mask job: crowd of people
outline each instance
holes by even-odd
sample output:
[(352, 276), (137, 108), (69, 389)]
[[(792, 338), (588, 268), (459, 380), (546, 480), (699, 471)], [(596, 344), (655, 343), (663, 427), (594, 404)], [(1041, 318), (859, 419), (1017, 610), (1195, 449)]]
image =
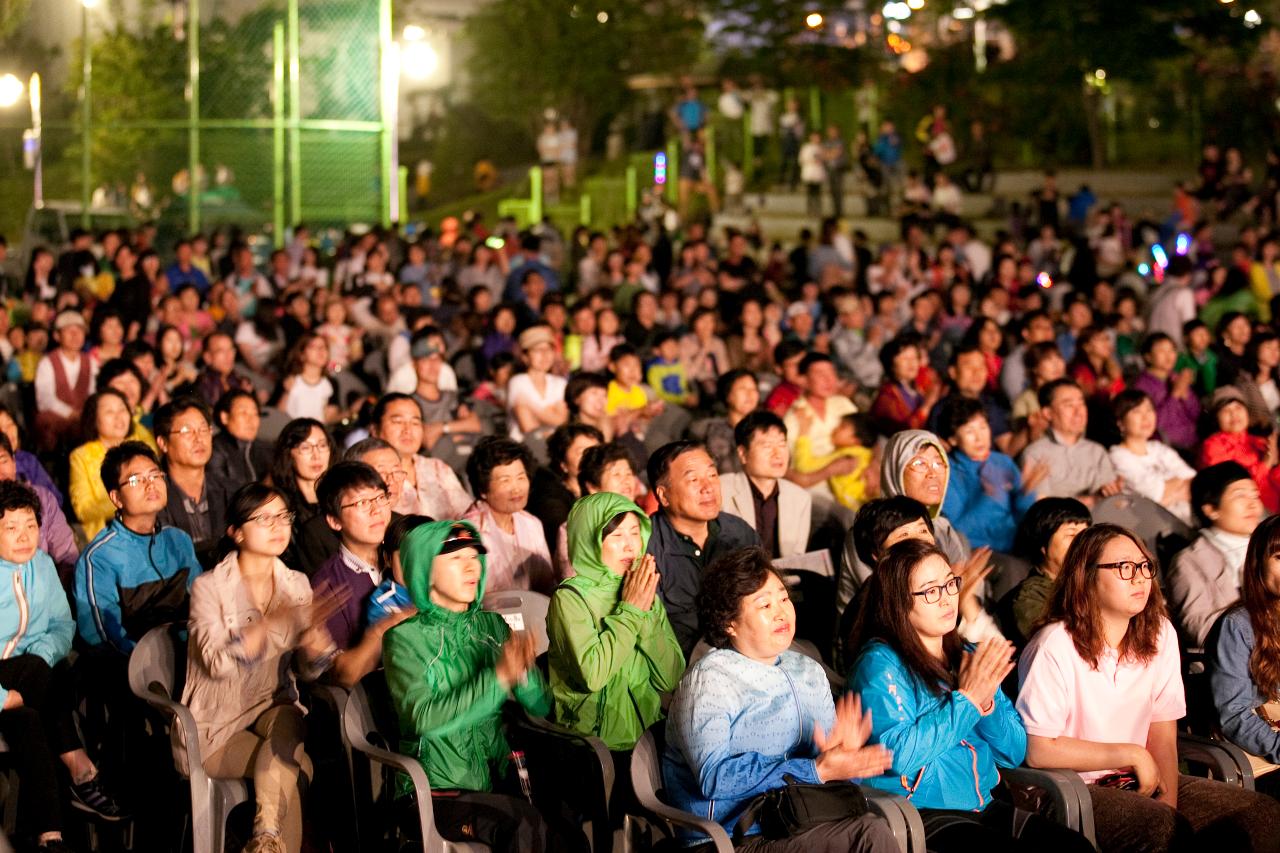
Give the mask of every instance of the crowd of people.
[[(791, 783), (849, 781), (902, 796), (921, 812), (930, 850), (1086, 850), (1088, 842), (1000, 775), (1021, 765), (1077, 771), (1088, 785), (1101, 850), (1280, 849), (1280, 612), (1280, 458), (1280, 263), (1274, 154), (1265, 183), (1244, 174), (1238, 152), (1208, 147), (1196, 181), (1178, 187), (1168, 217), (1133, 220), (1122, 206), (1069, 208), (1048, 173), (1020, 227), (984, 240), (962, 220), (903, 216), (901, 239), (878, 247), (831, 218), (790, 245), (644, 216), (606, 233), (470, 219), (408, 238), (391, 229), (349, 234), (334, 258), (321, 257), (304, 226), (263, 261), (241, 234), (196, 235), (158, 247), (153, 226), (72, 235), (67, 247), (34, 249), (24, 275), (3, 278), (0, 347), (7, 378), (0, 407), (0, 569), (0, 728), (20, 777), (20, 839), (41, 850), (68, 851), (68, 807), (107, 823), (132, 819), (153, 850), (171, 845), (170, 781), (199, 763), (210, 776), (251, 779), (256, 806), (244, 850), (342, 849), (354, 806), (340, 781), (340, 728), (315, 687), (379, 683), (398, 719), (399, 749), (423, 764), (439, 833), (509, 851), (586, 849), (581, 814), (533, 806), (518, 737), (508, 731), (510, 706), (602, 741), (615, 758), (617, 815), (629, 808), (629, 754), (646, 731), (660, 742), (664, 794), (672, 805), (720, 823), (745, 851), (897, 849), (886, 823), (864, 809), (781, 836), (759, 814), (758, 796)], [(127, 685), (128, 660), (141, 638), (162, 625), (185, 630), (180, 699), (194, 718), (199, 755), (175, 731), (173, 745)], [(1254, 762), (1257, 791), (1181, 773), (1177, 741), (1188, 730), (1237, 744)], [(484, 605), (487, 595), (520, 589), (549, 595), (546, 653)], [(389, 808), (385, 830), (413, 838), (412, 808)], [(945, 185), (949, 161), (937, 144), (929, 181)], [(402, 806), (413, 790), (402, 778), (385, 795)], [(946, 114), (920, 128), (935, 139)]]

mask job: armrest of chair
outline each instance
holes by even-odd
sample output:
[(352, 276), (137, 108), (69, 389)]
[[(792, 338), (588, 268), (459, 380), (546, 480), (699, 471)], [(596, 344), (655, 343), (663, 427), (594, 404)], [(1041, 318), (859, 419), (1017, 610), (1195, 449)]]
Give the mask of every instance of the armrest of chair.
[(1222, 781), (1249, 789), (1253, 788), (1253, 776), (1251, 767), (1246, 756), (1234, 746), (1199, 736), (1185, 733), (1178, 733), (1178, 757), (1205, 766)]
[[(1049, 796), (1062, 824), (1073, 829), (1080, 829), (1081, 805), (1080, 796), (1077, 790), (1064, 778), (1065, 774), (1061, 771), (1023, 767), (999, 769), (1001, 776), (1008, 782), (1035, 787), (1044, 790)], [(1071, 774), (1078, 780), (1078, 775)]]
[(190, 710), (184, 705), (167, 697), (159, 690), (150, 688), (138, 696), (143, 700), (160, 711), (180, 727), (191, 776), (204, 773), (200, 758), (201, 754), (198, 737), (198, 729)]
[(644, 810), (671, 824), (699, 832), (710, 837), (715, 847), (716, 853), (733, 853), (734, 849), (730, 836), (719, 824), (708, 819), (700, 818), (692, 814), (653, 799), (637, 797)]
[(609, 807), (616, 774), (612, 754), (600, 738), (579, 733), (541, 718), (531, 715), (521, 707), (515, 718), (517, 724), (535, 732), (562, 739), (568, 739), (576, 742), (592, 752), (599, 764), (604, 788), (603, 795), (606, 811)]
[(919, 813), (911, 803), (903, 797), (863, 785), (863, 791), (872, 810), (884, 818), (889, 825), (902, 853), (925, 853), (925, 837), (923, 825)]
[(366, 738), (352, 738), (352, 745), (355, 750), (378, 763), (409, 775), (413, 788), (420, 829), (425, 846), (426, 840), (435, 838), (434, 820), (431, 803), (430, 784), (424, 769), (417, 760), (373, 745)]

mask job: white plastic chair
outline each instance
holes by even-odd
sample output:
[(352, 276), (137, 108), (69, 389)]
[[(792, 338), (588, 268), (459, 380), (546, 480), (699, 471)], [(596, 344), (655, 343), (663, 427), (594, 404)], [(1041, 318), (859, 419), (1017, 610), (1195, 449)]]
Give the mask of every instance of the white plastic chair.
[[(248, 785), (243, 778), (227, 779), (210, 777), (201, 766), (197, 727), (189, 709), (173, 698), (176, 666), (174, 645), (169, 633), (170, 626), (163, 625), (152, 629), (139, 642), (130, 656), (128, 672), (130, 688), (134, 694), (165, 714), (181, 730), (188, 758), (194, 853), (222, 853), (225, 847), (227, 817), (235, 806), (249, 800)], [(175, 765), (181, 773), (181, 764), (175, 760)]]
[(483, 609), (501, 614), (513, 631), (522, 630), (531, 632), (535, 640), (537, 656), (545, 653), (549, 648), (549, 641), (546, 627), (550, 598), (538, 592), (522, 590), (508, 590), (487, 594), (482, 601)]
[(481, 853), (490, 849), (487, 845), (449, 841), (441, 837), (435, 826), (430, 785), (426, 772), (416, 759), (399, 754), (374, 743), (371, 735), (383, 743), (392, 743), (385, 733), (379, 731), (364, 684), (358, 684), (352, 690), (343, 712), (343, 730), (353, 749), (377, 763), (405, 773), (412, 781), (424, 853)]

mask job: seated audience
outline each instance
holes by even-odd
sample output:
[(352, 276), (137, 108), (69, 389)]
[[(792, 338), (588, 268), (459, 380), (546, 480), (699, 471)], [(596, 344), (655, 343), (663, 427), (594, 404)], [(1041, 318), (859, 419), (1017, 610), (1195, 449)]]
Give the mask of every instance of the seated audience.
[(1072, 498), (1045, 498), (1034, 503), (1019, 523), (1012, 553), (1031, 566), (1029, 574), (1005, 594), (997, 608), (1001, 629), (1019, 649), (1024, 647), (1045, 615), (1068, 550), (1076, 535), (1093, 523), (1087, 506)]
[(70, 446), (82, 424), (81, 414), (95, 388), (98, 363), (83, 352), (87, 332), (85, 316), (78, 310), (69, 309), (59, 312), (53, 324), (53, 336), (59, 347), (40, 358), (35, 371), (35, 422), (38, 446), (44, 452)]
[(845, 508), (855, 510), (860, 507), (875, 484), (873, 480), (875, 473), (872, 467), (876, 437), (867, 416), (852, 412), (843, 416), (830, 434), (831, 452), (823, 455), (814, 454), (812, 447), (812, 416), (806, 412), (797, 412), (797, 421), (801, 433), (795, 441), (793, 466), (788, 476), (798, 483), (809, 482), (809, 475), (825, 476), (832, 495)]
[(137, 641), (153, 627), (172, 622), (185, 623), (188, 610), (188, 591), (201, 569), (190, 535), (176, 528), (160, 526), (157, 518), (168, 502), (166, 478), (152, 449), (139, 442), (126, 442), (109, 450), (101, 465), (101, 478), (117, 513), (85, 548), (76, 564), (74, 594), (78, 634), (90, 649), (128, 657)]
[(345, 462), (361, 462), (373, 468), (384, 483), (392, 509), (390, 515), (392, 521), (403, 516), (393, 509), (398, 503), (406, 476), (400, 464), (400, 455), (389, 443), (373, 437), (360, 440), (346, 449), (343, 456)]
[(270, 477), (271, 483), (285, 498), (292, 516), (291, 540), (282, 557), (286, 565), (310, 577), (339, 547), (338, 539), (325, 520), (316, 495), (316, 484), (332, 462), (332, 444), (330, 436), (320, 422), (307, 418), (290, 420), (275, 442)]
[(560, 546), (560, 532), (575, 501), (583, 495), (578, 479), (581, 459), (586, 450), (603, 442), (603, 435), (594, 427), (580, 423), (567, 423), (552, 432), (547, 442), (549, 465), (538, 468), (532, 478), (529, 503), (533, 513), (542, 523), (547, 544), (553, 553), (558, 553)]
[(615, 778), (625, 779), (628, 754), (644, 731), (662, 717), (662, 694), (674, 690), (684, 669), (684, 658), (658, 595), (659, 569), (652, 555), (643, 554), (650, 534), (650, 521), (632, 501), (618, 495), (604, 492), (584, 497), (576, 503), (568, 521), (569, 554), (575, 573), (554, 592), (547, 618), (550, 682), (557, 722), (573, 730), (598, 737), (615, 753)]
[(7, 437), (14, 452), (14, 460), (16, 464), (18, 480), (25, 483), (42, 486), (55, 494), (61, 503), (64, 499), (64, 493), (53, 480), (36, 455), (28, 450), (23, 449), (23, 434), (10, 409), (0, 403), (0, 432)]
[(1048, 428), (1045, 435), (1027, 447), (1023, 456), (1024, 464), (1042, 463), (1048, 467), (1049, 472), (1036, 491), (1039, 497), (1075, 497), (1090, 508), (1102, 498), (1120, 494), (1124, 483), (1117, 474), (1103, 446), (1085, 437), (1089, 416), (1085, 397), (1079, 386), (1071, 379), (1060, 379), (1043, 386), (1039, 392), (1039, 401), (1046, 414)]
[(1280, 517), (1272, 516), (1258, 526), (1251, 538), (1244, 566), (1241, 601), (1229, 609), (1217, 620), (1206, 641), (1206, 663), (1219, 727), (1226, 738), (1249, 754), (1258, 788), (1275, 796), (1280, 778), (1274, 771), (1280, 762), (1280, 647), (1280, 578), (1277, 573), (1275, 555), (1280, 549)]
[(225, 512), (231, 493), (227, 489), (227, 483), (211, 476), (209, 468), (212, 452), (212, 416), (199, 397), (179, 397), (156, 410), (154, 425), (168, 483), (168, 503), (158, 518), (162, 524), (179, 528), (191, 537), (203, 567), (211, 568), (216, 561), (214, 552), (219, 541), (225, 534)]
[(1025, 477), (1009, 456), (993, 448), (992, 432), (983, 403), (976, 399), (965, 397), (949, 397), (939, 406), (944, 412), (944, 433), (952, 448), (949, 455), (950, 471), (942, 512), (967, 539), (972, 547), (986, 547), (1006, 554), (1012, 547), (1017, 523), (1036, 500), (1036, 489), (1049, 472), (1044, 463), (1028, 465)]
[(1250, 431), (1249, 415), (1242, 395), (1238, 388), (1229, 385), (1218, 388), (1213, 394), (1209, 408), (1219, 430), (1205, 438), (1200, 451), (1200, 469), (1227, 461), (1235, 461), (1246, 468), (1257, 486), (1262, 502), (1268, 513), (1280, 512), (1280, 469), (1277, 465), (1276, 432), (1265, 438)]
[(123, 394), (113, 389), (105, 389), (87, 398), (82, 416), (82, 431), (87, 440), (71, 453), (69, 495), (72, 508), (84, 529), (87, 537), (92, 539), (115, 513), (115, 507), (100, 476), (103, 458), (109, 449), (129, 440), (133, 424), (127, 401)]
[(812, 497), (806, 490), (784, 478), (790, 466), (787, 428), (784, 421), (766, 409), (747, 414), (734, 429), (742, 472), (721, 474), (720, 480), (725, 511), (738, 517), (756, 530), (763, 548), (773, 557), (786, 557), (806, 553), (811, 529)]
[(340, 593), (341, 604), (327, 619), (326, 628), (339, 654), (329, 674), (338, 685), (349, 689), (381, 664), (382, 636), (392, 627), (415, 613), (411, 607), (403, 609), (393, 617), (374, 622), (365, 621), (370, 597), (388, 576), (388, 566), (381, 562), (380, 548), (391, 521), (390, 498), (386, 484), (372, 467), (360, 461), (344, 461), (336, 464), (322, 476), (317, 486), (317, 496), (328, 525), (337, 532), (341, 543), (339, 551), (319, 568), (310, 580), (313, 589)]
[(398, 502), (391, 509), (403, 514), (421, 514), (440, 519), (461, 517), (472, 502), (457, 476), (444, 461), (423, 455), (424, 429), (422, 410), (414, 398), (406, 394), (390, 393), (380, 398), (371, 415), (371, 435), (387, 442), (400, 454), (401, 466), (405, 475)]
[(952, 353), (948, 372), (951, 382), (951, 391), (932, 408), (926, 428), (937, 435), (945, 431), (945, 413), (948, 407), (963, 398), (979, 402), (986, 417), (995, 447), (1002, 453), (1015, 457), (1026, 445), (1026, 430), (1011, 431), (1009, 403), (988, 387), (988, 360), (976, 342), (959, 347)]
[(220, 430), (213, 436), (211, 454), (207, 470), (212, 477), (222, 483), (230, 495), (247, 483), (260, 481), (269, 474), (271, 466), (271, 444), (258, 438), (261, 420), (258, 401), (251, 392), (238, 389), (228, 392), (216, 402), (214, 412)]
[(1001, 638), (987, 639), (975, 648), (966, 648), (957, 631), (961, 582), (935, 545), (912, 539), (888, 548), (871, 577), (853, 630), (851, 647), (861, 649), (849, 675), (850, 695), (859, 695), (871, 721), (871, 742), (882, 745), (893, 760), (883, 775), (867, 780), (868, 785), (909, 798), (922, 817), (929, 851), (965, 851), (974, 849), (1088, 851), (1090, 845), (1075, 832), (992, 796), (1000, 781), (999, 767), (1019, 767), (1025, 754), (1027, 734), (1013, 705), (999, 686), (1014, 667), (1012, 644)]
[[(665, 790), (673, 805), (687, 811), (713, 818), (732, 836), (740, 815), (755, 796), (794, 782), (817, 784), (838, 780), (859, 780), (877, 775), (889, 767), (893, 756), (883, 747), (866, 745), (871, 723), (856, 698), (846, 697), (834, 704), (827, 676), (819, 663), (789, 649), (795, 633), (795, 612), (781, 578), (771, 568), (769, 555), (759, 548), (742, 548), (717, 560), (709, 568), (697, 599), (699, 618), (712, 651), (693, 664), (683, 676), (671, 702), (662, 767)], [(898, 847), (887, 827), (871, 813), (819, 824), (788, 838), (767, 838), (754, 823), (734, 849), (756, 853), (780, 853), (816, 850), (861, 853), (891, 853)], [(686, 832), (685, 845), (706, 840)]]
[[(796, 400), (784, 418), (789, 447), (793, 459), (797, 453), (798, 442), (806, 437), (808, 450), (812, 456), (820, 457), (832, 454), (836, 448), (832, 437), (844, 417), (857, 411), (857, 406), (847, 397), (840, 393), (840, 381), (832, 358), (822, 353), (812, 351), (801, 360), (799, 368), (804, 378), (804, 391)], [(832, 463), (813, 473), (801, 474), (794, 468), (788, 476), (791, 480), (808, 489), (815, 497), (833, 500), (834, 496), (827, 478), (852, 472), (849, 463)]]
[[(408, 592), (419, 613), (386, 633), (383, 640), (383, 660), (392, 699), (399, 717), (401, 734), (426, 771), (433, 793), (433, 810), (436, 829), (446, 840), (479, 841), (498, 853), (538, 853), (574, 849), (522, 795), (509, 761), (510, 751), (501, 721), (502, 706), (512, 697), (530, 713), (542, 717), (551, 709), (551, 695), (535, 662), (533, 638), (524, 632), (512, 633), (501, 616), (480, 608), (486, 589), (486, 548), (471, 523), (445, 520), (419, 525), (405, 535), (400, 551)], [(398, 794), (409, 794), (402, 776)]]
[(477, 528), (485, 543), (489, 563), (487, 589), (492, 592), (513, 589), (530, 589), (549, 594), (557, 580), (542, 525), (537, 518), (527, 511), (533, 460), (528, 448), (507, 438), (489, 436), (479, 442), (467, 461), (467, 474), (476, 500), (463, 517)]
[[(39, 503), (38, 521), (39, 525), (39, 548), (52, 559), (63, 585), (70, 588), (79, 551), (74, 535), (61, 509), (57, 495), (37, 482), (21, 483), (27, 486), (37, 495)], [(0, 482), (20, 482), (15, 456), (7, 435), (0, 431)]]
[(659, 593), (686, 660), (702, 635), (696, 602), (704, 570), (720, 556), (739, 548), (760, 546), (759, 535), (745, 521), (723, 510), (720, 478), (714, 461), (702, 444), (686, 440), (667, 444), (657, 449), (648, 459), (647, 476), (661, 508), (651, 518), (653, 530), (645, 552), (654, 556), (661, 569)]
[(1124, 483), (1126, 491), (1149, 499), (1162, 506), (1185, 524), (1193, 524), (1189, 485), (1195, 472), (1173, 448), (1152, 438), (1158, 427), (1158, 414), (1150, 398), (1142, 391), (1130, 389), (1115, 395), (1113, 407), (1122, 440), (1108, 450), (1109, 457)]
[(551, 327), (543, 323), (524, 329), (518, 340), (525, 366), (525, 371), (512, 377), (507, 389), (508, 419), (511, 439), (521, 441), (527, 435), (545, 438), (556, 428), (564, 424), (570, 418), (565, 401), (566, 379), (551, 372), (556, 360), (556, 339)]
[(1119, 852), (1193, 849), (1228, 836), (1244, 849), (1276, 850), (1279, 846), (1280, 803), (1263, 795), (1217, 781), (1180, 774), (1176, 726), (1186, 712), (1177, 634), (1165, 614), (1163, 595), (1154, 580), (1157, 566), (1141, 540), (1116, 525), (1098, 524), (1078, 534), (1068, 552), (1044, 623), (1020, 658), (1018, 708), (1027, 730), (1027, 763), (1034, 767), (1076, 770), (1088, 784), (1097, 836), (1106, 850)]
[(312, 776), (311, 762), (304, 749), (305, 726), (296, 679), (315, 680), (332, 662), (335, 648), (325, 628), (326, 621), (343, 600), (343, 591), (314, 596), (305, 575), (289, 569), (280, 558), (288, 544), (293, 516), (283, 495), (269, 486), (251, 483), (235, 493), (227, 510), (227, 534), (234, 544), (228, 555), (193, 584), (186, 678), (182, 699), (197, 724), (200, 755), (190, 756), (177, 739), (180, 762), (198, 762), (214, 778), (245, 778), (252, 781), (255, 803), (252, 835), (245, 847), (246, 853), (293, 853), (302, 849), (303, 821), (300, 787)]
[(1162, 441), (1177, 451), (1192, 452), (1198, 443), (1197, 424), (1201, 412), (1199, 399), (1195, 390), (1196, 372), (1191, 367), (1175, 368), (1179, 355), (1177, 346), (1169, 335), (1158, 331), (1147, 336), (1142, 343), (1141, 354), (1147, 369), (1133, 381), (1133, 389), (1145, 393), (1155, 409), (1157, 430)]
[(106, 789), (96, 767), (82, 745), (73, 716), (75, 693), (65, 661), (71, 649), (75, 626), (56, 568), (48, 555), (39, 549), (41, 504), (32, 488), (11, 479), (0, 482), (0, 570), (6, 577), (0, 588), (0, 637), (5, 653), (0, 662), (0, 732), (5, 738), (11, 763), (21, 776), (17, 806), (38, 850), (59, 853), (72, 849), (63, 842), (64, 819), (58, 762), (70, 778), (71, 804), (79, 810), (108, 821), (118, 821), (126, 815)]
[(933, 384), (925, 391), (916, 384), (922, 368), (918, 338), (910, 334), (900, 334), (885, 343), (880, 351), (880, 359), (884, 369), (884, 377), (871, 408), (871, 416), (876, 430), (884, 435), (892, 435), (900, 431), (922, 429), (928, 420), (933, 407), (941, 396), (941, 385)]
[(1201, 531), (1194, 542), (1175, 556), (1164, 577), (1172, 619), (1185, 648), (1201, 648), (1212, 626), (1224, 610), (1239, 601), (1243, 580), (1243, 571), (1249, 539), (1265, 514), (1256, 486), (1243, 466), (1235, 462), (1222, 462), (1204, 469), (1196, 474), (1190, 489)]
[(238, 390), (254, 393), (254, 386), (250, 379), (236, 370), (237, 347), (231, 334), (221, 331), (214, 331), (204, 339), (201, 353), (201, 357), (204, 367), (195, 383), (196, 390), (209, 407), (215, 406), (222, 397), (231, 391)]

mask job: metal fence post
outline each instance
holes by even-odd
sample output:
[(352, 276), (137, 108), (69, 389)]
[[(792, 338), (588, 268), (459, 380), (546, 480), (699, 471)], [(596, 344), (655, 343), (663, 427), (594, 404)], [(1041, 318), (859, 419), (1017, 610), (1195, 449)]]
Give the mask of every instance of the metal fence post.
[(379, 12), (380, 98), (380, 116), (381, 122), (380, 145), (382, 173), (381, 186), (381, 218), (383, 227), (389, 227), (393, 220), (398, 219), (398, 167), (396, 129), (396, 116), (398, 105), (398, 79), (399, 71), (392, 35), (392, 11), (391, 0), (380, 0)]
[(637, 170), (634, 164), (626, 167), (625, 188), (625, 210), (628, 221), (634, 220), (638, 204)]
[(277, 20), (273, 27), (273, 84), (272, 95), (273, 117), (273, 207), (274, 243), (277, 248), (282, 248), (285, 243), (286, 220), (285, 215), (285, 95), (284, 91), (285, 35), (283, 22)]
[(300, 131), (301, 110), (300, 63), (300, 46), (298, 0), (288, 0), (287, 33), (289, 56), (289, 116), (290, 138), (288, 159), (290, 176), (289, 187), (289, 211), (292, 225), (296, 227), (302, 220), (302, 183)]
[(189, 233), (195, 234), (200, 228), (200, 184), (199, 180), (200, 158), (200, 71), (199, 38), (200, 19), (199, 0), (189, 0), (188, 43), (189, 105), (189, 128), (188, 132), (189, 158)]
[(81, 226), (87, 228), (90, 224), (90, 209), (92, 193), (91, 158), (92, 132), (91, 111), (92, 62), (89, 23), (89, 5), (81, 2), (82, 16), (82, 143), (81, 184), (82, 195)]
[(543, 174), (540, 166), (534, 166), (529, 170), (530, 188), (530, 202), (529, 213), (531, 226), (540, 223), (543, 217)]

